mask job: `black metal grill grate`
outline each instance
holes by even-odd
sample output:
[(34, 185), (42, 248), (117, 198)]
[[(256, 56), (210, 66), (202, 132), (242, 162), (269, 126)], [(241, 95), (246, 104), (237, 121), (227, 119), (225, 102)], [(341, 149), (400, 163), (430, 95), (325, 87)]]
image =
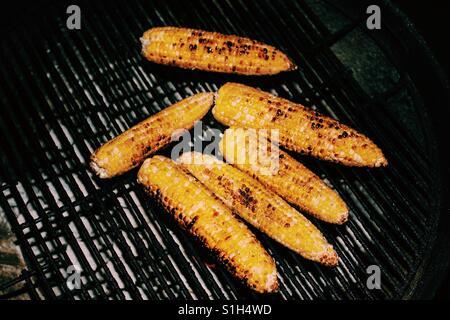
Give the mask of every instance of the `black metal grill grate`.
[[(346, 168), (306, 158), (298, 158), (314, 171), (327, 179), (349, 205), (352, 217), (346, 226), (336, 227), (314, 221), (338, 251), (342, 261), (337, 269), (328, 269), (308, 262), (259, 233), (257, 235), (277, 262), (281, 291), (273, 299), (319, 298), (382, 299), (409, 296), (425, 260), (437, 219), (435, 189), (439, 178), (433, 166), (435, 149), (430, 137), (431, 132), (418, 90), (408, 72), (407, 49), (392, 29), (383, 30), (382, 37), (394, 39), (395, 51), (383, 50), (398, 75), (397, 82), (377, 94), (368, 94), (355, 79), (354, 70), (342, 63), (333, 48), (355, 32), (372, 37), (364, 28), (363, 13), (335, 32), (331, 32), (311, 1), (214, 1), (197, 2), (135, 1), (107, 3), (82, 1), (82, 30), (68, 31), (65, 25), (65, 4), (49, 2), (44, 16), (31, 19), (5, 34), (0, 41), (0, 102), (3, 108), (0, 120), (0, 151), (2, 164), (0, 168), (0, 207), (8, 216), (27, 263), (27, 269), (18, 281), (24, 281), (32, 298), (103, 299), (239, 298), (256, 296), (234, 280), (220, 267), (212, 266), (206, 253), (150, 200), (135, 181), (135, 171), (110, 181), (99, 181), (87, 168), (88, 157), (96, 147), (143, 119), (176, 101), (197, 92), (217, 90), (220, 85), (229, 80), (248, 83), (311, 106), (364, 132), (381, 146), (390, 162), (388, 169), (374, 170)], [(302, 68), (297, 72), (264, 78), (253, 78), (191, 72), (150, 64), (140, 56), (139, 37), (145, 29), (159, 25), (179, 25), (244, 35), (273, 44), (289, 54)], [(408, 111), (424, 140), (420, 142), (393, 113), (395, 99), (414, 107)], [(368, 290), (366, 268), (374, 263), (382, 269), (382, 290)], [(82, 286), (80, 290), (69, 290), (66, 285), (67, 270), (73, 264), (82, 268)], [(210, 115), (204, 121), (210, 128), (219, 126)], [(331, 10), (337, 3), (320, 2)], [(377, 39), (381, 31), (372, 40), (382, 48)]]

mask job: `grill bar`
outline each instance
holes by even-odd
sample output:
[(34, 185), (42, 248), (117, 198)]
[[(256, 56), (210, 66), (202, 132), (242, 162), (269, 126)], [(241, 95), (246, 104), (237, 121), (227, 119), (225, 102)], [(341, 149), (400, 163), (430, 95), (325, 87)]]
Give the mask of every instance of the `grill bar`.
[[(84, 258), (84, 255), (81, 249), (77, 244), (77, 239), (73, 235), (72, 231), (68, 227), (63, 221), (62, 225), (64, 229), (64, 235), (69, 242), (77, 247), (72, 248), (77, 252), (77, 257)], [(57, 205), (54, 203), (53, 198), (54, 197), (42, 181), (41, 182), (39, 178), (35, 180), (40, 183), (39, 190), (46, 193), (44, 195), (51, 210), (57, 210)], [(54, 179), (52, 182), (58, 191), (58, 195), (61, 196), (64, 203), (70, 203), (70, 199), (67, 198), (64, 188), (59, 181), (59, 179)], [(48, 176), (57, 176), (57, 174), (51, 170), (51, 166), (47, 168), (49, 171)], [(93, 271), (86, 267), (85, 271), (90, 273), (91, 279), (96, 279), (92, 272)], [(48, 230), (52, 230), (52, 226), (48, 224), (47, 220), (46, 229)], [(32, 220), (32, 216), (29, 219), (29, 225), (34, 227)], [(45, 244), (45, 242), (42, 238), (39, 239), (39, 243)], [(22, 112), (25, 115), (27, 115), (27, 110), (24, 108)], [(26, 194), (33, 195), (33, 191), (31, 190)], [(47, 140), (46, 144), (50, 145), (53, 143)], [(77, 215), (73, 210), (71, 214), (77, 217)], [(41, 248), (46, 251), (47, 250), (44, 244)], [(59, 271), (55, 271), (55, 274), (61, 276)], [(89, 265), (85, 259), (84, 263), (87, 267)], [(88, 239), (88, 235), (84, 234), (84, 238)], [(19, 101), (21, 100), (20, 97), (14, 97)], [(36, 109), (39, 110), (39, 105), (35, 105)], [(60, 282), (64, 283), (63, 278), (60, 278)], [(19, 123), (19, 119), (13, 120), (17, 123)], [(52, 155), (55, 157), (58, 157), (57, 153)], [(73, 185), (76, 185), (75, 181), (71, 181)], [(36, 230), (35, 234), (40, 234), (40, 232)], [(21, 210), (21, 212), (26, 212), (29, 210)], [(29, 157), (32, 159), (33, 157), (30, 153)], [(51, 257), (46, 260), (51, 261)], [(30, 136), (34, 136), (30, 132)], [(24, 52), (19, 48), (17, 49)], [(30, 116), (31, 119), (34, 116)]]

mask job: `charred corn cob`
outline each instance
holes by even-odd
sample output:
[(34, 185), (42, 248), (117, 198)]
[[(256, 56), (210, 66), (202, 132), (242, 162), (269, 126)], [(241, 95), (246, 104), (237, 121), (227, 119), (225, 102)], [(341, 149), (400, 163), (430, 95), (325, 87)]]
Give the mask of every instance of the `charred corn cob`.
[(336, 192), (327, 186), (322, 180), (300, 163), (268, 141), (265, 135), (259, 135), (257, 129), (229, 128), (225, 132), (223, 137), (219, 144), (220, 150), (227, 162), (247, 173), (286, 200), (317, 218), (330, 223), (343, 224), (348, 218), (348, 209), (346, 205)]
[(350, 166), (359, 166), (378, 167), (387, 165), (387, 161), (382, 152), (370, 139), (354, 130), (330, 118), (321, 115), (300, 105), (259, 90), (244, 85), (233, 83), (227, 83), (220, 88), (213, 111), (214, 118), (225, 125), (249, 128), (279, 129), (279, 144), (290, 150), (307, 154), (326, 160), (336, 162)]
[(179, 102), (165, 109), (145, 120), (104, 144), (91, 155), (91, 167), (100, 178), (110, 178), (122, 174), (131, 169), (137, 166), (147, 157), (171, 142), (172, 135), (182, 129), (189, 129), (208, 112), (213, 103), (214, 97), (214, 93), (200, 93)]
[(217, 254), (219, 258), (235, 276), (243, 281), (250, 287), (258, 292), (272, 292), (277, 290), (278, 286), (275, 263), (252, 233), (244, 224), (234, 217), (230, 210), (198, 181), (170, 159), (160, 156), (156, 156), (144, 162), (138, 173), (138, 180), (152, 196), (156, 198), (175, 218), (180, 225), (201, 241), (208, 248)]
[(260, 183), (243, 172), (211, 156), (194, 152), (183, 154), (178, 160), (185, 168), (242, 218), (277, 241), (306, 258), (330, 266), (335, 266), (338, 262), (338, 257), (332, 246), (328, 243), (319, 230), (301, 214), (291, 207), (281, 198)]
[(295, 69), (296, 67), (285, 54), (273, 47), (247, 38), (192, 29), (172, 27), (157, 27), (146, 31), (141, 38), (143, 56), (152, 62), (184, 68), (227, 73), (235, 73), (249, 75), (268, 75)]

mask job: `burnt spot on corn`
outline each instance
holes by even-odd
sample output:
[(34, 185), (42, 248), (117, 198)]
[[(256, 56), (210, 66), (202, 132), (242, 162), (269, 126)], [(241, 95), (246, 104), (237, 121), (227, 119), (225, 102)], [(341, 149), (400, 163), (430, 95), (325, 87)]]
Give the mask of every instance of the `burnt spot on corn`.
[(345, 138), (347, 138), (349, 136), (347, 132), (345, 131), (337, 137), (340, 139)]
[[(221, 185), (225, 189), (229, 191), (231, 191), (233, 186), (233, 182), (231, 180), (224, 176), (219, 176), (218, 181), (220, 186)], [(207, 171), (208, 169), (205, 169), (205, 173)]]
[(280, 109), (276, 109), (275, 115), (272, 117), (271, 121), (274, 122), (281, 118), (281, 117), (285, 117), (287, 115)]
[(192, 229), (192, 228), (197, 221), (199, 217), (200, 216), (195, 215), (197, 216), (194, 216), (190, 222), (186, 225), (186, 229), (188, 230)]
[(197, 49), (197, 45), (195, 44), (189, 44), (189, 50), (193, 51)]
[(253, 196), (251, 191), (249, 187), (244, 184), (238, 189), (239, 199), (240, 203), (244, 206), (248, 208), (252, 211), (254, 212), (256, 209), (257, 201)]

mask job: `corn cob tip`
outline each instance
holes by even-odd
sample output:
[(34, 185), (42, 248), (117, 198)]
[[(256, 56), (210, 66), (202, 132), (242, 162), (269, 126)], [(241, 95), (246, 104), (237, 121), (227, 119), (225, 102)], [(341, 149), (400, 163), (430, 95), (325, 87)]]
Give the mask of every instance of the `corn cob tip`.
[(337, 266), (339, 262), (339, 258), (336, 252), (331, 245), (330, 245), (327, 251), (320, 257), (319, 262), (324, 265), (327, 266), (331, 267), (335, 267)]
[(107, 170), (102, 167), (97, 163), (97, 159), (94, 157), (91, 158), (90, 166), (91, 168), (97, 176), (103, 179), (109, 177)]
[(145, 47), (150, 44), (150, 40), (149, 39), (144, 37), (143, 35), (140, 39), (141, 44), (142, 48), (141, 52), (144, 52), (145, 51)]
[(279, 291), (278, 290), (279, 288), (276, 269), (274, 272), (268, 275), (266, 284), (265, 285), (266, 292), (270, 293)]
[(375, 162), (374, 167), (386, 167), (388, 165), (388, 161), (383, 154), (382, 152), (380, 156)]
[(384, 155), (382, 151), (376, 144), (371, 141), (369, 141), (370, 148), (361, 150), (359, 154), (362, 158), (362, 159), (361, 163), (356, 163), (353, 165), (360, 166), (365, 166), (375, 168), (386, 167), (388, 164), (388, 162)]
[(335, 223), (339, 225), (341, 225), (347, 222), (348, 220), (349, 215), (348, 210), (347, 210), (337, 216), (339, 217)]
[(287, 71), (293, 71), (298, 69), (298, 66), (291, 60), (289, 60), (289, 66)]
[[(151, 158), (147, 158), (142, 164), (139, 169), (137, 175), (137, 179), (138, 183), (142, 183), (140, 184), (147, 182), (147, 180), (145, 174), (145, 173), (147, 169), (150, 164)], [(158, 155), (151, 157), (159, 160), (159, 156)]]

